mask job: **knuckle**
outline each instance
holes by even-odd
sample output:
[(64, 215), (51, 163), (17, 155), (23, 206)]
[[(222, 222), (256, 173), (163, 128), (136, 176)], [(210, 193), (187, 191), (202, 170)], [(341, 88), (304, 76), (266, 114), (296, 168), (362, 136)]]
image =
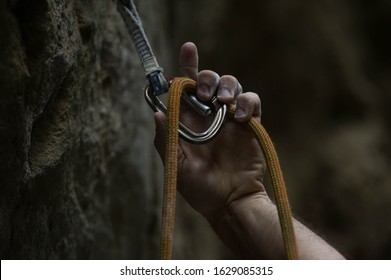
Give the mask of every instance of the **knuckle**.
[(221, 78), (222, 80), (230, 82), (228, 81), (231, 81), (236, 82), (237, 80), (234, 76), (230, 75), (223, 75)]
[(254, 108), (256, 108), (260, 107), (260, 103), (261, 103), (259, 96), (255, 93), (251, 92), (248, 92), (238, 95), (237, 100), (237, 104), (241, 106), (250, 106)]
[(251, 103), (256, 104), (260, 103), (260, 99), (258, 95), (259, 94), (257, 94), (253, 92), (248, 92), (247, 95), (247, 97)]
[(198, 78), (211, 80), (219, 79), (220, 77), (216, 72), (209, 70), (203, 70), (199, 72), (198, 77)]
[(220, 80), (220, 85), (228, 88), (232, 89), (236, 88), (238, 83), (237, 79), (233, 76), (229, 75), (223, 75)]
[(227, 89), (231, 92), (236, 95), (242, 93), (242, 87), (237, 78), (231, 75), (225, 75), (221, 77), (220, 83), (220, 87), (223, 87)]
[(204, 70), (200, 72), (199, 72), (197, 80), (198, 84), (201, 85), (203, 84), (208, 86), (209, 87), (213, 90), (216, 89), (219, 83), (220, 77), (217, 73), (209, 70)]

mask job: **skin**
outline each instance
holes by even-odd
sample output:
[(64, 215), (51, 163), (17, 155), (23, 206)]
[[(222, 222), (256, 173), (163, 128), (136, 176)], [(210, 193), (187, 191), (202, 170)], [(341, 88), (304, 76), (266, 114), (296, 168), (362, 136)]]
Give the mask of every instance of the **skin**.
[[(252, 132), (241, 124), (253, 117), (261, 122), (261, 102), (257, 94), (250, 92), (244, 92), (241, 85), (235, 77), (228, 75), (220, 76), (215, 72), (208, 70), (198, 71), (198, 55), (196, 46), (192, 43), (185, 43), (180, 50), (179, 61), (179, 71), (181, 76), (185, 76), (197, 81), (197, 96), (200, 100), (209, 101), (215, 94), (220, 102), (231, 105), (236, 105), (235, 118), (228, 118), (221, 131), (215, 139), (207, 144), (199, 145), (190, 144), (181, 139), (179, 145), (178, 190), (191, 206), (205, 217), (219, 237), (238, 254), (243, 258), (276, 259), (284, 259), (285, 257), (276, 208), (267, 194), (263, 184), (264, 177), (266, 173), (266, 163), (262, 152)], [(296, 220), (294, 222), (295, 229), (300, 259), (343, 259), (342, 255), (317, 235)], [(181, 121), (194, 130), (201, 130), (207, 126), (209, 120), (202, 118), (183, 103), (181, 113)], [(165, 114), (161, 113), (155, 113), (156, 134), (155, 141), (155, 146), (164, 163)]]

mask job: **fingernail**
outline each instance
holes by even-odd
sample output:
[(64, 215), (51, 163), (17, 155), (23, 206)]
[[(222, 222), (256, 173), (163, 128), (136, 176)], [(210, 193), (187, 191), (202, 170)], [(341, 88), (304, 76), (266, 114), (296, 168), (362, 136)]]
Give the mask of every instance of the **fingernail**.
[(233, 97), (233, 94), (227, 89), (221, 89), (220, 94), (219, 92), (219, 97), (226, 99), (229, 99)]
[(240, 118), (245, 117), (246, 113), (245, 112), (242, 108), (237, 108), (235, 112), (235, 118)]
[(210, 92), (210, 88), (209, 86), (205, 84), (201, 84), (200, 86), (199, 84), (197, 91), (198, 91), (198, 95), (202, 96), (203, 97), (208, 97)]

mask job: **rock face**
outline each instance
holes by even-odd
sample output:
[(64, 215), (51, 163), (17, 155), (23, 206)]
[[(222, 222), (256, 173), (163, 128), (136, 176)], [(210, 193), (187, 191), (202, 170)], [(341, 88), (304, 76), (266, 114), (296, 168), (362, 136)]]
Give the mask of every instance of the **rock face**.
[[(0, 59), (0, 107), (1, 202), (0, 207), (0, 257), (5, 258), (43, 258), (83, 259), (98, 258), (157, 258), (161, 163), (153, 148), (154, 131), (152, 115), (142, 96), (142, 89), (144, 84), (143, 71), (114, 1), (94, 1), (17, 0), (0, 2), (0, 34), (1, 40)], [(158, 46), (157, 55), (169, 61), (166, 43), (161, 33), (164, 28), (166, 17), (163, 6), (157, 7), (155, 0), (137, 2), (153, 43)]]

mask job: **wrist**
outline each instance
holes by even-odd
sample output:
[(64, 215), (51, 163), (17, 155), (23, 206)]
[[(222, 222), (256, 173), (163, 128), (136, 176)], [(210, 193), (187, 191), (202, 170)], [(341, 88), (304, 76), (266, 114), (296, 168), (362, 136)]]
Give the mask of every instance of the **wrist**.
[[(275, 224), (273, 216), (277, 216), (276, 207), (264, 191), (249, 195), (245, 196), (237, 200), (233, 201), (228, 205), (219, 211), (215, 211), (206, 217), (212, 228), (225, 244), (242, 257), (247, 259), (280, 258), (284, 258), (284, 253), (278, 238), (269, 238), (269, 234), (275, 227), (279, 228), (278, 223)], [(273, 254), (269, 253), (272, 248)]]
[(246, 195), (240, 198), (234, 200), (230, 202), (222, 208), (220, 208), (205, 214), (203, 214), (204, 216), (212, 226), (220, 223), (228, 219), (232, 220), (233, 219), (240, 219), (241, 216), (247, 213), (249, 213), (254, 206), (263, 208), (264, 207), (266, 208), (274, 205), (267, 194), (263, 192), (258, 192)]

